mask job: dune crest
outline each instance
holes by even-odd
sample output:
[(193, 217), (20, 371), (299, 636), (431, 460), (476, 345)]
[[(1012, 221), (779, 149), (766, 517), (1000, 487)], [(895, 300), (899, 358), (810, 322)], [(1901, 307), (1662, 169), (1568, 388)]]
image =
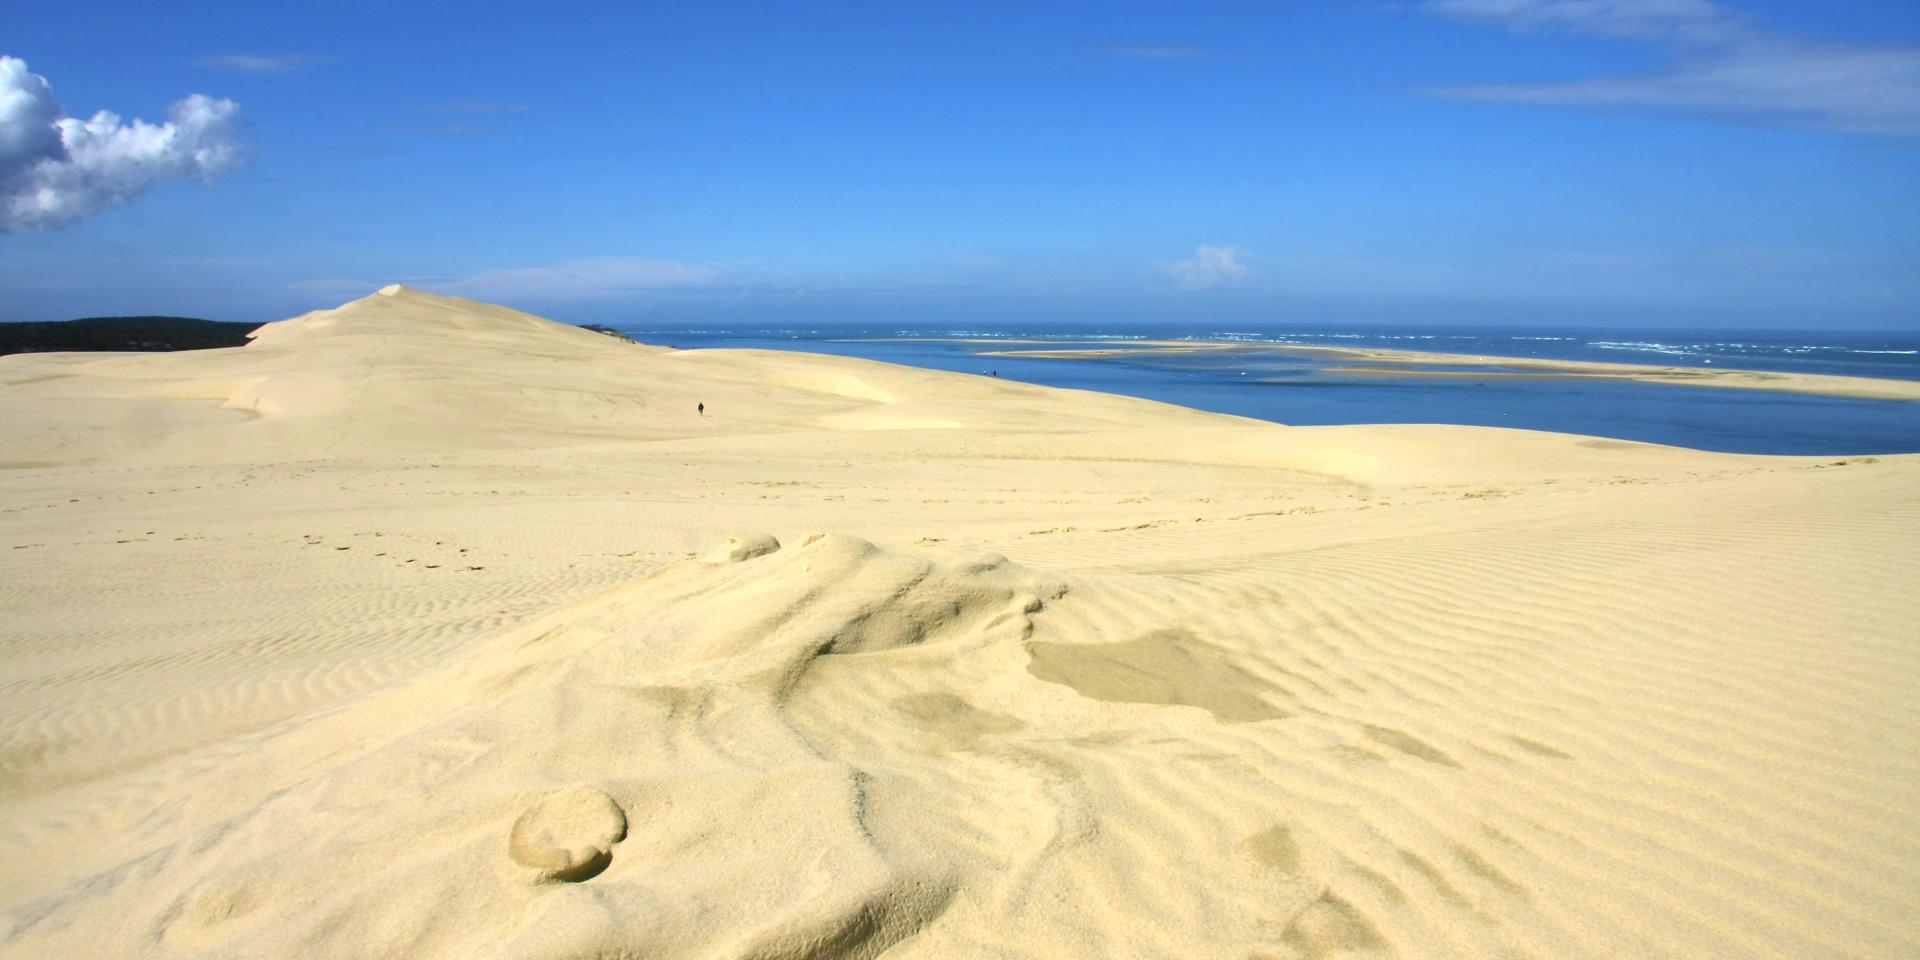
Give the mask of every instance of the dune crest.
[(261, 328), (249, 346), (198, 354), (0, 357), (0, 598), (0, 956), (425, 958), (1410, 957), (1895, 957), (1920, 951), (1908, 914), (1920, 887), (1920, 683), (1911, 627), (1920, 617), (1920, 457), (1749, 458), (1526, 431), (1421, 426), (1291, 428), (1142, 401), (852, 360), (763, 351), (677, 351), (631, 344), (499, 307), (399, 287)]

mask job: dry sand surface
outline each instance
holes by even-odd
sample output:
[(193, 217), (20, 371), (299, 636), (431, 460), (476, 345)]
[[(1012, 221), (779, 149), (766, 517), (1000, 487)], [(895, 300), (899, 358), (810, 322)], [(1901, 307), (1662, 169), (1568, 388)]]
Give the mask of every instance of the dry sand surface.
[(1920, 954), (1920, 456), (1849, 460), (1741, 457), (1555, 434), (1434, 426), (1290, 428), (1114, 397), (797, 353), (641, 347), (497, 307), (393, 287), (345, 306), (266, 326), (246, 348), (160, 355), (34, 355), (0, 358), (0, 956), (298, 958), (1536, 957), (1893, 958)]

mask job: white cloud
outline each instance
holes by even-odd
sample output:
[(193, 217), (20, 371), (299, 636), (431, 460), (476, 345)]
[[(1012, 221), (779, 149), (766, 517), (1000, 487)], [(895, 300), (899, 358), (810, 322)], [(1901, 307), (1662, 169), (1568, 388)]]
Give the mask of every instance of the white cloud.
[(1595, 107), (1653, 107), (1708, 112), (1767, 123), (1861, 133), (1920, 135), (1920, 49), (1794, 47), (1736, 51), (1679, 65), (1665, 74), (1591, 78), (1558, 83), (1473, 85), (1435, 88), (1429, 92), (1450, 97), (1491, 101)]
[(1747, 121), (1860, 133), (1920, 135), (1920, 47), (1821, 43), (1762, 33), (1720, 5), (1700, 0), (1428, 0), (1425, 9), (1449, 17), (1500, 23), (1517, 30), (1550, 29), (1635, 40), (1674, 47), (1675, 62), (1664, 71), (1638, 75), (1595, 77), (1548, 83), (1447, 85), (1427, 90), (1435, 95), (1474, 100), (1609, 108), (1664, 108), (1714, 114)]
[(1516, 30), (1551, 30), (1621, 37), (1708, 40), (1723, 38), (1741, 30), (1740, 20), (1720, 5), (1706, 0), (1429, 0), (1423, 5), (1431, 12), (1459, 19), (1495, 22)]
[(194, 94), (170, 106), (168, 122), (156, 125), (138, 119), (128, 122), (105, 110), (86, 120), (65, 116), (45, 78), (28, 71), (25, 61), (0, 55), (0, 233), (62, 225), (130, 201), (164, 180), (191, 178), (206, 181), (239, 163), (242, 151), (236, 131), (240, 108), (232, 101)]
[(1238, 251), (1232, 247), (1201, 244), (1196, 249), (1193, 257), (1181, 260), (1158, 262), (1156, 268), (1173, 279), (1180, 287), (1191, 290), (1212, 289), (1229, 286), (1245, 281), (1252, 276), (1252, 270), (1238, 261)]
[(667, 288), (709, 286), (719, 281), (719, 272), (710, 267), (681, 261), (616, 257), (578, 259), (549, 265), (483, 271), (437, 283), (426, 284), (439, 292), (485, 299), (516, 300), (585, 300), (618, 297), (637, 292)]
[(200, 65), (227, 71), (258, 74), (287, 74), (333, 62), (334, 58), (330, 55), (311, 53), (279, 53), (271, 54), (249, 53), (229, 53), (202, 57), (199, 61)]

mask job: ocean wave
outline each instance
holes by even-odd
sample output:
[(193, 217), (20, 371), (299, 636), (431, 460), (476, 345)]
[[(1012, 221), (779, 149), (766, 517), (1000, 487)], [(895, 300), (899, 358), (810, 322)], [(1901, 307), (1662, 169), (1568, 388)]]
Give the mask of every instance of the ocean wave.
[(1680, 345), (1645, 341), (1592, 341), (1587, 345), (1597, 349), (1618, 350), (1636, 352), (1656, 353), (1677, 356), (1700, 356), (1699, 351), (1686, 348)]
[(1835, 344), (1760, 343), (1740, 341), (1704, 341), (1687, 344), (1679, 344), (1650, 341), (1591, 341), (1588, 346), (1604, 349), (1638, 350), (1652, 352), (1670, 352), (1682, 354), (1719, 353), (1748, 353), (1757, 355), (1778, 354), (1805, 354), (1819, 352), (1853, 354), (1890, 355), (1920, 355), (1920, 349), (1874, 349)]

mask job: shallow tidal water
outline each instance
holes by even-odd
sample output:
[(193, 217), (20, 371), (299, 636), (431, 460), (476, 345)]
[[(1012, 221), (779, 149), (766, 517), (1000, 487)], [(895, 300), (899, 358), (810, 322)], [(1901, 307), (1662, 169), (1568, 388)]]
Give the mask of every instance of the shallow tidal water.
[[(1446, 423), (1557, 431), (1728, 452), (1844, 456), (1920, 452), (1920, 403), (1727, 388), (1547, 377), (1401, 376), (1336, 372), (1353, 361), (1288, 353), (1267, 342), (1404, 349), (1508, 356), (1920, 379), (1920, 335), (1892, 333), (1711, 332), (1446, 330), (1225, 331), (1147, 330), (1107, 333), (1026, 330), (686, 329), (634, 325), (622, 328), (638, 340), (688, 349), (746, 347), (829, 353), (1063, 387), (1104, 391), (1289, 424)], [(1245, 344), (1246, 350), (1184, 354), (1147, 353), (1091, 359), (1054, 359), (985, 355), (996, 350), (1120, 347), (1141, 339), (1221, 340)]]

